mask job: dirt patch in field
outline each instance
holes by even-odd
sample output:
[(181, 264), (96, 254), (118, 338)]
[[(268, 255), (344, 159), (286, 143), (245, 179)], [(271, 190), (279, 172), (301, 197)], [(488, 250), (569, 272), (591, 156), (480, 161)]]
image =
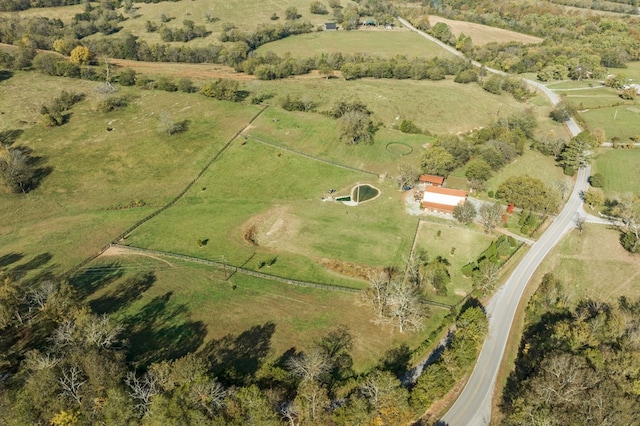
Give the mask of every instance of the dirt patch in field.
[(479, 24), (462, 21), (451, 20), (436, 16), (430, 15), (428, 20), (432, 26), (440, 22), (447, 24), (451, 29), (453, 33), (456, 37), (463, 33), (471, 38), (474, 45), (480, 46), (492, 42), (503, 43), (501, 42), (515, 41), (527, 44), (541, 43), (543, 39), (525, 34)]
[(331, 271), (341, 275), (359, 279), (366, 280), (374, 273), (379, 271), (379, 269), (364, 265), (358, 264), (351, 262), (325, 258), (321, 258), (319, 262), (322, 266)]
[(295, 240), (301, 225), (301, 220), (289, 212), (287, 207), (282, 206), (278, 206), (253, 217), (242, 226), (242, 235), (245, 242), (250, 245), (264, 247), (282, 249), (290, 251), (298, 250), (292, 242)]

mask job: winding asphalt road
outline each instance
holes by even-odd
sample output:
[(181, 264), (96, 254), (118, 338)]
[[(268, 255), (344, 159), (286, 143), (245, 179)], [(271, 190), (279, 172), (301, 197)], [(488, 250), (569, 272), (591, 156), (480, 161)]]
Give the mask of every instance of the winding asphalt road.
[[(473, 371), (463, 391), (450, 409), (442, 418), (438, 424), (452, 426), (486, 426), (491, 422), (491, 404), (495, 383), (518, 306), (527, 285), (537, 268), (550, 251), (562, 238), (565, 234), (575, 227), (575, 220), (578, 215), (584, 215), (580, 193), (588, 188), (587, 178), (590, 174), (590, 166), (579, 170), (574, 188), (564, 208), (542, 236), (530, 248), (507, 281), (492, 297), (486, 308), (489, 321), (489, 331)], [(398, 18), (403, 25), (440, 45), (455, 55), (465, 57), (460, 52), (410, 25), (405, 19)], [(524, 80), (531, 86), (542, 92), (555, 106), (559, 101), (558, 96), (542, 84), (529, 80)], [(565, 124), (573, 137), (582, 131), (572, 118)], [(487, 71), (502, 75), (507, 74), (494, 68)], [(474, 62), (478, 66), (482, 65)]]

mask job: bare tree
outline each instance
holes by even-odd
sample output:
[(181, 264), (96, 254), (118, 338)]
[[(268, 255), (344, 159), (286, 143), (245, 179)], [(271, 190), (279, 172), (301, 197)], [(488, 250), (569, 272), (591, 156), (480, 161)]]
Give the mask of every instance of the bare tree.
[(213, 417), (217, 411), (223, 406), (224, 400), (228, 393), (224, 387), (218, 382), (214, 380), (208, 380), (206, 381), (196, 381), (190, 388), (190, 396), (192, 400), (203, 408), (210, 417)]
[(417, 182), (418, 178), (418, 172), (412, 165), (405, 163), (400, 163), (398, 166), (398, 171), (396, 179), (400, 188), (413, 185)]
[(300, 378), (303, 382), (310, 381), (314, 382), (318, 381), (321, 376), (329, 371), (331, 367), (326, 354), (322, 351), (316, 349), (307, 353), (303, 353), (297, 356), (292, 357), (287, 360), (286, 364), (289, 370), (296, 376)]
[(81, 404), (81, 399), (80, 388), (87, 382), (83, 378), (81, 372), (77, 367), (74, 366), (70, 368), (62, 370), (62, 376), (58, 380), (63, 390), (63, 393), (75, 401), (79, 404)]
[(426, 316), (426, 310), (421, 301), (421, 293), (418, 288), (407, 283), (404, 283), (398, 280), (393, 283), (389, 300), (387, 317), (393, 325), (397, 327), (401, 333), (408, 329), (413, 331), (422, 329), (424, 320)]
[(125, 379), (125, 383), (129, 386), (130, 390), (129, 395), (137, 401), (136, 408), (138, 408), (142, 414), (146, 414), (148, 412), (152, 397), (158, 394), (160, 390), (154, 375), (147, 372), (140, 379), (136, 376), (135, 372), (129, 371)]
[(4, 145), (0, 145), (0, 179), (9, 190), (15, 193), (25, 193), (29, 191), (33, 177), (34, 171), (30, 164), (28, 155), (24, 153), (22, 149), (8, 147)]
[(120, 325), (111, 321), (107, 314), (100, 316), (92, 316), (89, 320), (85, 328), (84, 335), (85, 342), (90, 345), (105, 349), (111, 348), (118, 341), (118, 337), (124, 328)]
[(499, 275), (499, 266), (495, 263), (486, 259), (480, 263), (479, 268), (479, 273), (474, 283), (477, 289), (484, 291), (485, 290), (489, 290), (493, 288), (497, 282)]
[(64, 348), (69, 345), (72, 345), (76, 343), (76, 325), (74, 320), (66, 320), (59, 325), (53, 332), (50, 338), (56, 351)]
[(580, 234), (582, 234), (584, 230), (584, 226), (586, 221), (586, 217), (577, 213), (575, 217), (574, 218), (574, 223)]
[(40, 284), (37, 288), (31, 291), (28, 296), (28, 302), (30, 308), (35, 308), (41, 311), (46, 308), (46, 304), (50, 297), (57, 291), (57, 287), (56, 283), (50, 280), (46, 280)]
[(479, 212), (480, 216), (480, 220), (485, 229), (485, 232), (492, 233), (494, 228), (495, 228), (502, 218), (503, 212), (502, 206), (497, 202), (492, 205), (484, 204), (480, 207)]

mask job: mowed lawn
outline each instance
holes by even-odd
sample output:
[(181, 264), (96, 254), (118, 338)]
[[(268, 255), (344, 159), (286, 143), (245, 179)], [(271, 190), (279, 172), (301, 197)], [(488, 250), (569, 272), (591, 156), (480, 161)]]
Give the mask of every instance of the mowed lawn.
[[(232, 264), (260, 269), (260, 262), (277, 258), (273, 265), (264, 268), (264, 272), (295, 278), (360, 286), (365, 285), (326, 271), (319, 261), (327, 259), (379, 267), (399, 264), (410, 248), (415, 222), (410, 220), (404, 211), (400, 193), (393, 182), (360, 172), (349, 170), (249, 140), (244, 145), (239, 137), (186, 196), (175, 205), (134, 231), (126, 241), (129, 245), (168, 251), (216, 260), (224, 256)], [(338, 202), (322, 201), (331, 187), (346, 195), (356, 183), (368, 183), (380, 189), (381, 197), (353, 208)], [(258, 245), (248, 243), (246, 236), (253, 227)], [(209, 240), (203, 248), (197, 245), (197, 239)]]
[[(93, 287), (88, 299), (93, 309), (99, 312), (112, 313), (117, 320), (134, 326), (130, 341), (133, 362), (140, 365), (167, 357), (177, 357), (193, 350), (209, 351), (218, 341), (245, 342), (236, 346), (239, 350), (245, 346), (247, 352), (238, 357), (241, 361), (236, 367), (249, 368), (253, 359), (266, 347), (266, 360), (275, 360), (292, 347), (299, 351), (309, 350), (320, 337), (339, 326), (345, 326), (355, 339), (352, 354), (356, 371), (362, 371), (374, 366), (387, 350), (404, 343), (415, 349), (442, 321), (448, 310), (433, 308), (424, 330), (419, 333), (398, 333), (390, 328), (374, 325), (371, 308), (360, 303), (358, 294), (298, 287), (271, 281), (266, 281), (237, 274), (227, 282), (223, 281), (221, 271), (201, 266), (134, 255), (101, 258), (91, 264), (84, 276), (98, 279), (99, 285)], [(257, 344), (257, 336), (266, 345)]]
[(624, 296), (634, 300), (640, 297), (640, 272), (638, 255), (633, 255), (624, 250), (619, 241), (619, 232), (604, 225), (588, 224), (582, 234), (575, 230), (564, 238), (545, 260), (534, 276), (533, 281), (537, 286), (545, 273), (552, 272), (563, 281), (565, 292), (571, 301), (577, 301), (586, 298), (615, 302), (619, 297)]
[(438, 296), (434, 292), (431, 298), (447, 303), (455, 303), (473, 290), (471, 279), (463, 276), (461, 268), (465, 265), (476, 260), (481, 253), (486, 249), (497, 236), (491, 236), (484, 233), (473, 225), (466, 228), (462, 227), (457, 223), (445, 224), (426, 219), (421, 222), (420, 229), (416, 239), (416, 249), (425, 249), (430, 260), (440, 256), (448, 260), (451, 265), (448, 269), (451, 279), (446, 297)]
[(640, 103), (636, 101), (635, 105), (622, 105), (590, 110), (580, 114), (592, 128), (600, 128), (604, 129), (608, 140), (614, 137), (618, 137), (623, 143), (631, 142), (630, 138), (640, 135), (640, 127), (638, 124), (640, 120)]
[(451, 53), (414, 32), (403, 28), (394, 28), (393, 30), (377, 29), (363, 29), (355, 31), (345, 31), (317, 32), (287, 37), (287, 38), (266, 44), (257, 49), (258, 53), (272, 52), (280, 56), (290, 54), (294, 57), (311, 57), (326, 53), (361, 54), (377, 57), (388, 58), (403, 54), (409, 58), (420, 57), (454, 57)]
[(610, 197), (614, 197), (628, 192), (632, 192), (640, 195), (640, 150), (636, 149), (629, 150), (615, 149), (602, 149), (596, 157), (592, 167), (592, 173), (602, 173), (605, 177), (605, 183), (604, 190), (606, 195)]
[[(0, 193), (0, 213), (3, 219), (0, 229), (0, 244), (3, 253), (12, 252), (23, 253), (26, 258), (43, 253), (51, 253), (53, 263), (64, 269), (95, 253), (121, 232), (177, 195), (234, 133), (243, 127), (259, 111), (259, 107), (217, 102), (196, 94), (173, 94), (157, 91), (120, 90), (119, 95), (132, 95), (131, 104), (123, 110), (110, 113), (96, 113), (95, 106), (102, 97), (95, 90), (99, 83), (48, 77), (35, 73), (17, 73), (14, 77), (0, 83), (0, 109), (3, 113), (3, 130), (20, 130), (20, 126), (31, 127), (23, 131), (12, 145), (30, 148), (33, 156), (40, 157), (40, 166), (48, 170), (39, 187), (27, 194)], [(86, 98), (72, 107), (69, 122), (59, 127), (47, 128), (38, 123), (40, 105), (51, 102), (63, 89), (86, 93)], [(187, 133), (170, 137), (159, 132), (160, 115), (166, 115), (173, 120), (189, 120)]]

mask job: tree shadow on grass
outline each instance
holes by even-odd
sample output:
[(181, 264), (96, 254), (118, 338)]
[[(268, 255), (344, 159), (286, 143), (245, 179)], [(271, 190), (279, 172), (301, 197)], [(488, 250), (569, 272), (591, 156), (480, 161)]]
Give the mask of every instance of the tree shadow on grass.
[(131, 277), (120, 283), (118, 287), (113, 291), (90, 302), (91, 309), (98, 314), (112, 313), (120, 309), (129, 305), (135, 301), (141, 298), (142, 294), (151, 287), (156, 280), (156, 275), (152, 272), (149, 272)]
[(118, 279), (123, 275), (123, 271), (119, 262), (112, 262), (105, 265), (85, 268), (72, 276), (69, 280), (72, 287), (77, 291), (80, 298), (84, 299), (99, 289)]
[(178, 305), (171, 302), (172, 292), (168, 292), (163, 295), (155, 297), (134, 315), (127, 318), (124, 322), (130, 348), (127, 359), (141, 367), (145, 367), (156, 361), (176, 359), (197, 350), (203, 342), (207, 332), (207, 328), (205, 324), (199, 321), (194, 322), (187, 319), (189, 311), (186, 305)]
[(0, 70), (0, 81), (2, 81), (10, 79), (15, 74), (11, 71), (7, 70)]
[(0, 143), (4, 144), (5, 145), (11, 145), (23, 134), (24, 130), (20, 129), (10, 129), (12, 130), (8, 130), (0, 131)]
[(45, 265), (51, 260), (53, 256), (49, 253), (43, 253), (38, 255), (37, 255), (27, 262), (23, 264), (15, 266), (11, 271), (12, 276), (16, 279), (22, 279), (31, 271), (39, 269)]
[(248, 381), (260, 368), (269, 352), (271, 345), (271, 340), (276, 328), (275, 323), (269, 321), (262, 325), (256, 325), (238, 335), (228, 334), (220, 339), (209, 342), (201, 352), (205, 359), (209, 362), (211, 371), (219, 380), (228, 385), (245, 385)]
[(12, 252), (14, 253), (9, 253), (5, 255), (0, 256), (0, 268), (3, 268), (13, 264), (19, 261), (24, 257), (24, 253), (20, 253)]

